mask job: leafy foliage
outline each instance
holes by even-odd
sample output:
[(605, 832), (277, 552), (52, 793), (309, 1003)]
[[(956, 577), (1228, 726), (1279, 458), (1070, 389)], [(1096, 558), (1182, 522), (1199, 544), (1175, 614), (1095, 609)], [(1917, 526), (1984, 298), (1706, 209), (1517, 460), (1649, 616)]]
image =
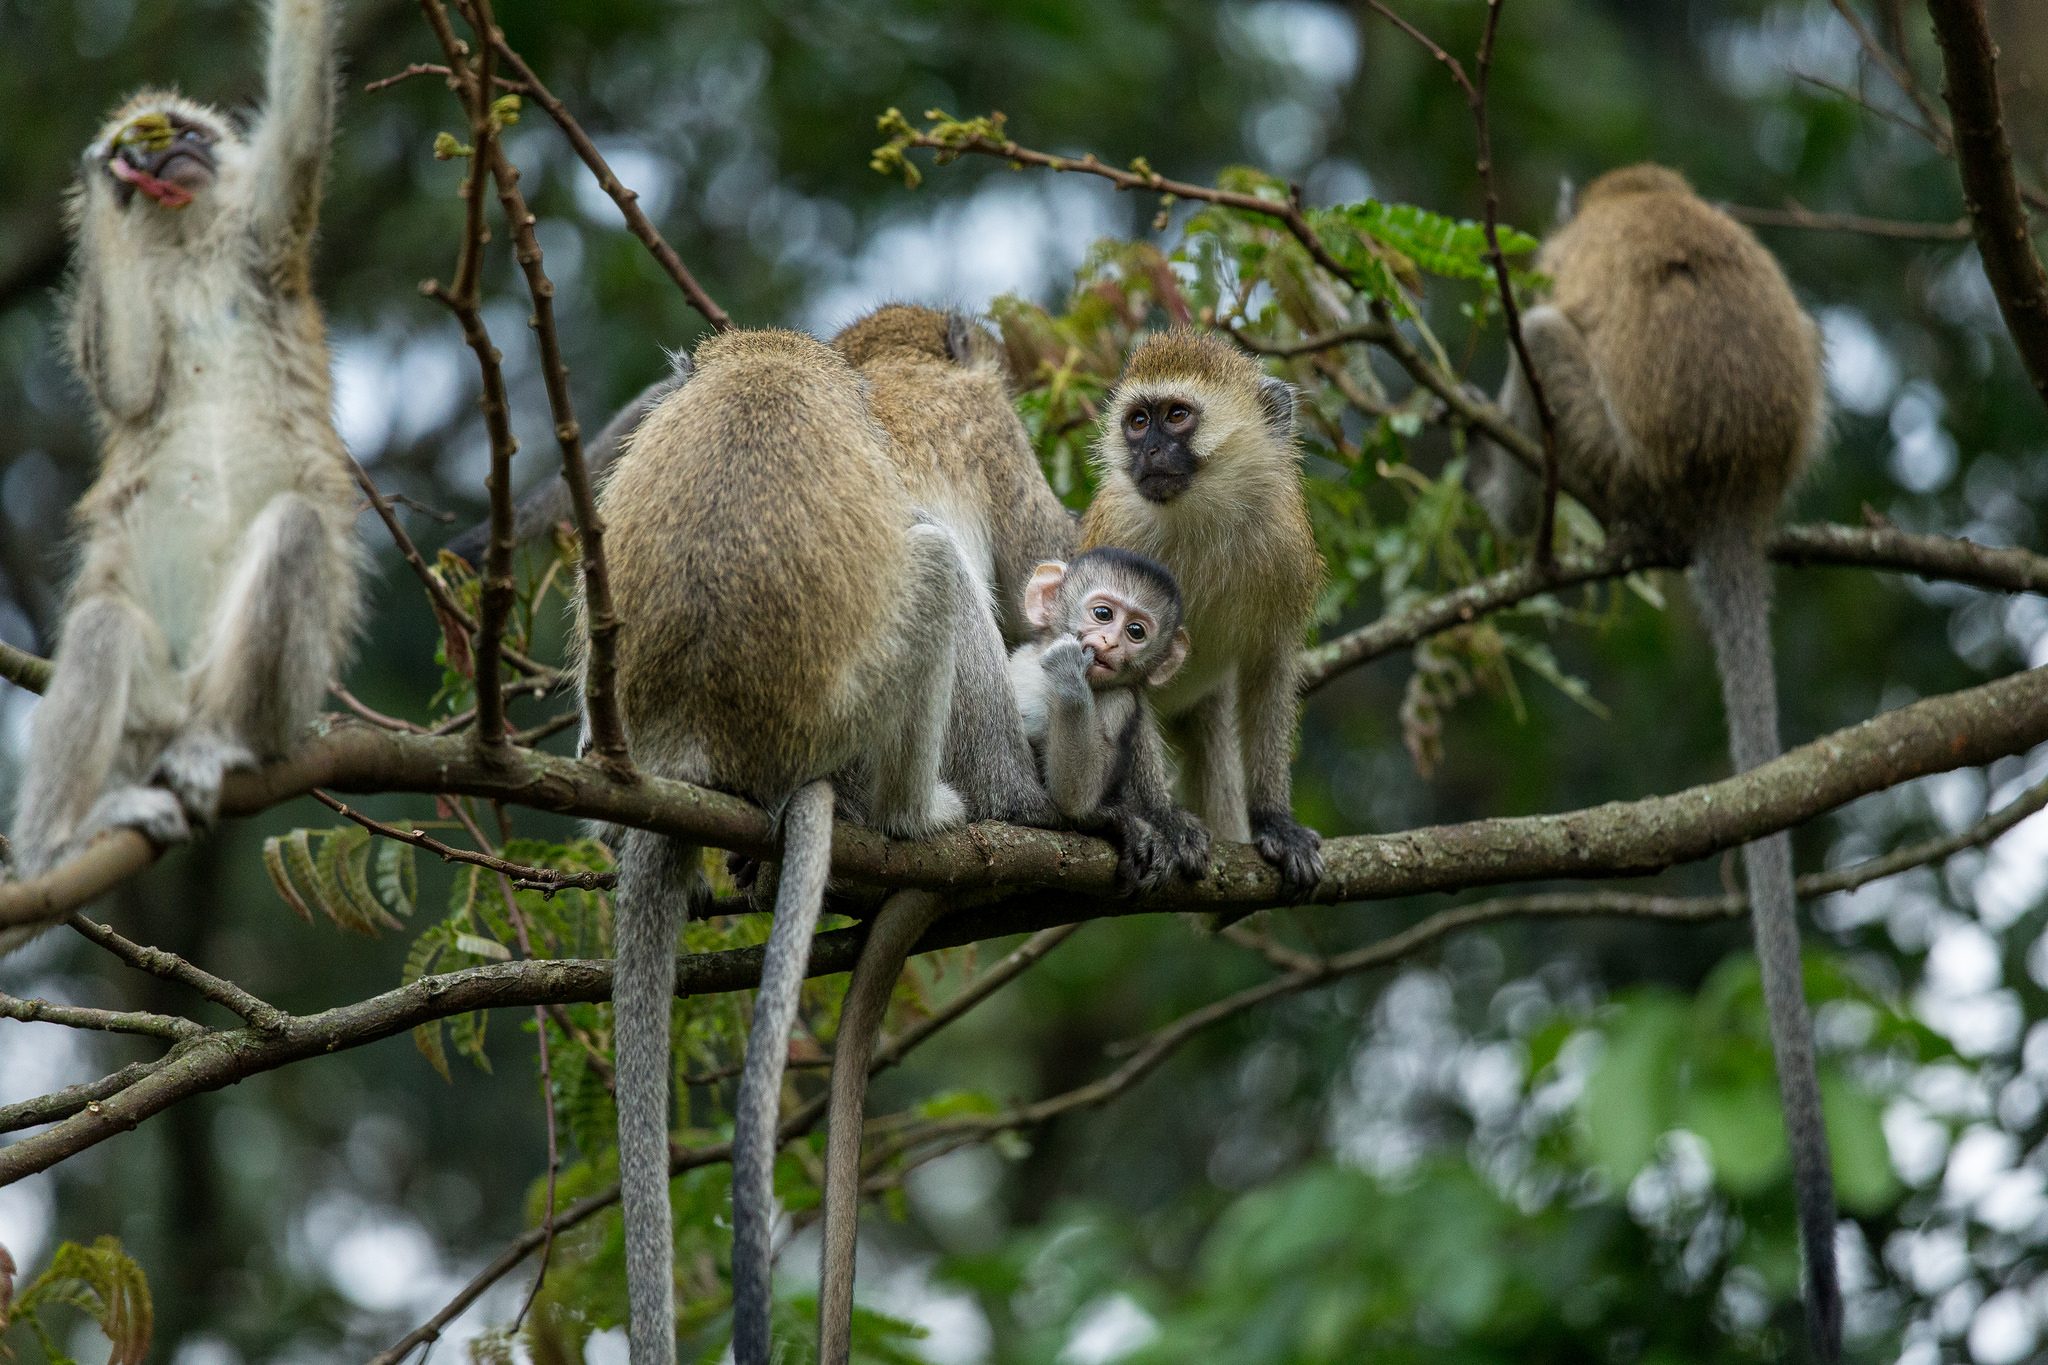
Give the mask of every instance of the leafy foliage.
[[(78, 1311), (97, 1325), (110, 1342), (108, 1365), (142, 1365), (148, 1354), (154, 1319), (149, 1285), (141, 1268), (122, 1248), (118, 1238), (102, 1235), (89, 1248), (67, 1240), (58, 1246), (47, 1269), (8, 1302), (6, 1290), (11, 1287), (12, 1262), (0, 1253), (0, 1331), (25, 1326), (35, 1336), (49, 1365), (77, 1365), (63, 1350), (45, 1315), (57, 1306)], [(0, 1344), (0, 1354), (13, 1355)]]

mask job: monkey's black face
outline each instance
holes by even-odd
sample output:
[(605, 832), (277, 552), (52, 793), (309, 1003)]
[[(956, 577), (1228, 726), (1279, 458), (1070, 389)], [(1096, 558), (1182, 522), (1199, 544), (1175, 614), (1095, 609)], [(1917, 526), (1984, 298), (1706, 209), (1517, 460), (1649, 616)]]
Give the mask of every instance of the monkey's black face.
[(1186, 490), (1198, 469), (1193, 442), (1201, 420), (1200, 408), (1188, 399), (1166, 396), (1132, 403), (1123, 414), (1123, 434), (1128, 448), (1127, 468), (1138, 491), (1149, 500), (1160, 503), (1168, 502)]
[(164, 208), (174, 209), (188, 206), (194, 195), (212, 184), (217, 173), (213, 148), (218, 136), (215, 130), (175, 112), (149, 112), (129, 121), (108, 141), (103, 165), (117, 183), (116, 194), (124, 209), (139, 190)]

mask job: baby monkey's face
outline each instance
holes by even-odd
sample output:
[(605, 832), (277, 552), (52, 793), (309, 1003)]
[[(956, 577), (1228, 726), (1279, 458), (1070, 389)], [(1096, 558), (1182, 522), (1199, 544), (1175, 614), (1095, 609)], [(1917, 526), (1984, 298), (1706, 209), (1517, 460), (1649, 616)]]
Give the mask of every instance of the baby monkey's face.
[(1072, 620), (1074, 634), (1091, 656), (1086, 676), (1095, 687), (1110, 686), (1125, 678), (1126, 673), (1137, 668), (1149, 657), (1160, 626), (1151, 610), (1115, 589), (1102, 587), (1083, 595)]

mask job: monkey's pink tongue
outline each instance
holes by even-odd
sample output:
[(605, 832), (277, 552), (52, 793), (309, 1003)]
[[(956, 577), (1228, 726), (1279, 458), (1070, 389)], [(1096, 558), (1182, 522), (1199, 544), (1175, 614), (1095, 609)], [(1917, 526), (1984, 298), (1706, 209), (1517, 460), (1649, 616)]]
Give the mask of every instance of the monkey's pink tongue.
[(107, 163), (111, 171), (118, 178), (132, 185), (168, 210), (186, 207), (193, 199), (191, 191), (182, 186), (159, 179), (130, 165), (123, 158), (116, 156)]

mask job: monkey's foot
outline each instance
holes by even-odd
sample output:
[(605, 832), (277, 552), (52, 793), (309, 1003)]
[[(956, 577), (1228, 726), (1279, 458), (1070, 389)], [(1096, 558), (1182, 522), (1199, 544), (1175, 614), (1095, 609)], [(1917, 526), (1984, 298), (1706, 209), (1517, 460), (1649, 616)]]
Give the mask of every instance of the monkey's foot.
[(1103, 811), (1103, 828), (1118, 847), (1116, 882), (1119, 893), (1128, 896), (1151, 891), (1164, 883), (1172, 868), (1159, 829), (1137, 811), (1124, 807), (1110, 807)]
[(1254, 844), (1261, 856), (1278, 870), (1285, 885), (1293, 893), (1307, 893), (1324, 877), (1324, 865), (1320, 851), (1321, 835), (1300, 823), (1289, 813), (1252, 811), (1250, 821)]
[(148, 781), (173, 793), (193, 826), (202, 829), (210, 828), (216, 820), (223, 777), (229, 770), (254, 766), (254, 756), (245, 747), (208, 732), (181, 734), (156, 761)]
[(1151, 814), (1152, 821), (1159, 829), (1165, 856), (1173, 871), (1187, 880), (1199, 880), (1207, 874), (1210, 861), (1210, 833), (1201, 820), (1190, 812), (1177, 806), (1170, 806)]
[(81, 850), (99, 834), (112, 829), (129, 828), (136, 830), (161, 848), (191, 839), (191, 829), (184, 806), (172, 792), (156, 786), (129, 786), (114, 789), (100, 797), (82, 823), (77, 834), (67, 841), (65, 857), (71, 852)]

